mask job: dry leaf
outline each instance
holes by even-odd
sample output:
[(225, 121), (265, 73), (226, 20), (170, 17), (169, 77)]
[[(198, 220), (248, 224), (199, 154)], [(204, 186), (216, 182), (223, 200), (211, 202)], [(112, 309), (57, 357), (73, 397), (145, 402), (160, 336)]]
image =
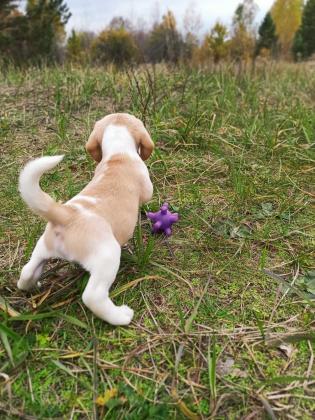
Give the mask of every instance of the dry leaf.
[(236, 377), (242, 378), (246, 378), (248, 375), (246, 371), (244, 370), (242, 370), (238, 368), (233, 368), (231, 372), (231, 376)]
[(292, 344), (281, 344), (279, 347), (279, 349), (288, 357), (286, 358), (290, 358), (292, 355), (294, 351), (294, 348)]
[(200, 420), (200, 416), (189, 409), (185, 403), (181, 400), (180, 399), (175, 388), (172, 388), (171, 393), (172, 397), (176, 400), (178, 409), (183, 413), (185, 417), (191, 420)]
[(233, 366), (235, 362), (233, 358), (228, 358), (224, 361), (220, 360), (217, 362), (217, 366), (216, 371), (218, 375), (223, 376), (230, 374)]
[(13, 317), (21, 315), (20, 314), (20, 313), (16, 311), (0, 296), (0, 310), (1, 310), (9, 315), (9, 316)]
[(117, 388), (111, 388), (113, 389), (106, 390), (103, 396), (98, 396), (96, 400), (96, 404), (99, 406), (105, 406), (108, 402), (110, 400), (118, 395), (118, 391)]
[(221, 361), (221, 360), (218, 361), (216, 370), (217, 374), (221, 376), (230, 375), (234, 377), (240, 377), (244, 378), (248, 376), (247, 372), (244, 370), (240, 369), (236, 367), (233, 367), (235, 363), (234, 359), (230, 357), (228, 357), (225, 361)]

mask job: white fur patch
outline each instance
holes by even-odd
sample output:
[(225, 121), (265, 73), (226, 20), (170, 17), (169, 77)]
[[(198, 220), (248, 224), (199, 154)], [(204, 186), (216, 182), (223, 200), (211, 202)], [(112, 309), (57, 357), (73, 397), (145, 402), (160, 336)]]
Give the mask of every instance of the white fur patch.
[(114, 237), (109, 236), (104, 241), (97, 251), (89, 256), (85, 261), (84, 266), (91, 274), (90, 278), (82, 296), (83, 303), (97, 316), (113, 325), (127, 325), (131, 322), (134, 313), (132, 309), (125, 305), (120, 306), (116, 306), (109, 297), (109, 290), (116, 277), (119, 268), (121, 251), (120, 246)]
[(135, 159), (135, 158), (140, 159), (140, 158), (137, 152), (136, 144), (134, 139), (128, 130), (125, 126), (119, 125), (110, 124), (105, 130), (103, 135), (102, 144), (102, 153), (106, 161), (110, 159), (113, 155), (118, 154), (126, 154), (132, 158)]
[(85, 201), (92, 204), (96, 204), (98, 200), (95, 198), (90, 196), (82, 195), (78, 195), (69, 200), (66, 204), (71, 203), (76, 200)]
[(77, 203), (66, 203), (66, 205), (68, 205), (72, 207), (78, 209), (76, 210), (82, 211), (86, 210), (81, 204)]
[(93, 178), (91, 182), (91, 183), (95, 184), (93, 183), (98, 183), (102, 178), (103, 180), (104, 174), (104, 173), (105, 172), (107, 168), (105, 167), (104, 172), (98, 175)]
[(92, 211), (86, 208), (83, 204), (77, 203), (66, 203), (66, 205), (73, 207), (71, 208), (76, 208), (80, 213), (86, 217), (99, 217), (97, 218), (101, 217), (99, 216)]
[(28, 290), (34, 287), (41, 274), (44, 264), (45, 260), (55, 256), (47, 249), (44, 239), (44, 235), (42, 235), (38, 241), (33, 251), (31, 258), (27, 264), (23, 268), (21, 273), (20, 278), (17, 284), (18, 288), (24, 290)]
[(56, 166), (63, 159), (63, 155), (58, 156), (45, 156), (28, 162), (20, 174), (19, 181), (19, 189), (22, 197), (31, 209), (39, 211), (47, 211), (51, 205), (53, 201), (51, 197), (50, 197), (41, 190), (39, 183), (40, 178), (45, 172), (50, 170)]

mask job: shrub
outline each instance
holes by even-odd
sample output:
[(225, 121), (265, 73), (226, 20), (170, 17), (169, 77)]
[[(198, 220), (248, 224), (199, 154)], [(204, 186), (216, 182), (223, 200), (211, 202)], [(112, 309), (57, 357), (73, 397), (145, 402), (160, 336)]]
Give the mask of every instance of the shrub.
[(138, 60), (138, 50), (132, 35), (123, 28), (118, 29), (107, 29), (102, 32), (96, 39), (93, 45), (93, 57), (96, 62), (101, 63), (113, 63), (117, 65), (127, 64)]

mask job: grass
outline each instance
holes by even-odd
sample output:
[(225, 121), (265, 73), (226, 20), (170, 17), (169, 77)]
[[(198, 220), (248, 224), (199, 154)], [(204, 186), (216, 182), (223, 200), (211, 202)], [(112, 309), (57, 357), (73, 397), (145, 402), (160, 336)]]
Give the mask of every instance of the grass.
[[(160, 67), (124, 72), (108, 69), (49, 68), (22, 70), (10, 69), (0, 76), (1, 225), (0, 326), (0, 410), (3, 418), (93, 418), (116, 419), (296, 418), (311, 419), (315, 410), (314, 337), (314, 307), (311, 283), (314, 279), (314, 202), (315, 74), (310, 68), (300, 65), (279, 65), (240, 75), (227, 68), (212, 72)], [(75, 265), (54, 261), (49, 264), (42, 279), (42, 288), (28, 294), (17, 291), (16, 284), (21, 268), (30, 255), (45, 224), (26, 208), (17, 191), (18, 172), (27, 160), (40, 155), (65, 153), (66, 157), (56, 171), (44, 177), (42, 187), (57, 199), (65, 201), (78, 192), (91, 178), (95, 164), (85, 153), (84, 146), (95, 120), (108, 113), (119, 111), (131, 112), (144, 120), (156, 144), (156, 150), (148, 164), (155, 191), (152, 201), (142, 208), (134, 238), (123, 250), (120, 270), (112, 291), (116, 303), (128, 303), (135, 311), (135, 318), (129, 328), (115, 328), (95, 318), (82, 304), (81, 297), (88, 275)], [(155, 211), (166, 200), (182, 215), (171, 238), (151, 237), (145, 210)]]

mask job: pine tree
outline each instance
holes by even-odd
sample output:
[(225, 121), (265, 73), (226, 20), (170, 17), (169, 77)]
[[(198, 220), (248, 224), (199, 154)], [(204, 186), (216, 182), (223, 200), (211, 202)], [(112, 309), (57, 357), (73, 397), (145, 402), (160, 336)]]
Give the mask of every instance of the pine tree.
[(0, 30), (4, 27), (10, 15), (17, 7), (16, 0), (1, 0), (0, 5)]
[(302, 17), (302, 21), (301, 25), (299, 29), (295, 35), (292, 49), (294, 54), (296, 58), (300, 55), (301, 57), (306, 58), (315, 53), (315, 0), (308, 0), (304, 8)]
[(268, 12), (258, 30), (259, 37), (256, 44), (256, 55), (258, 55), (263, 48), (269, 50), (273, 56), (276, 54), (277, 38), (276, 32), (276, 28), (271, 15), (270, 12)]
[(1, 0), (0, 5), (0, 49), (1, 49), (9, 42), (10, 36), (10, 30), (12, 26), (12, 14), (16, 9), (16, 2), (11, 0)]
[(2, 63), (9, 60), (14, 60), (14, 62), (17, 57), (21, 58), (23, 54), (22, 53), (22, 49), (23, 37), (25, 30), (25, 21), (24, 17), (17, 7), (17, 2), (14, 0), (0, 0), (0, 54), (2, 59)]
[(58, 46), (63, 40), (65, 36), (65, 32), (64, 28), (71, 15), (67, 6), (62, 0), (28, 0), (26, 10), (26, 16), (28, 23), (28, 32), (27, 36), (28, 52), (30, 59), (36, 62), (40, 62), (43, 60), (49, 62), (53, 61), (57, 58)]
[(306, 56), (304, 50), (305, 44), (304, 44), (301, 32), (301, 26), (296, 33), (293, 41), (292, 48), (292, 52), (296, 61), (299, 61)]

